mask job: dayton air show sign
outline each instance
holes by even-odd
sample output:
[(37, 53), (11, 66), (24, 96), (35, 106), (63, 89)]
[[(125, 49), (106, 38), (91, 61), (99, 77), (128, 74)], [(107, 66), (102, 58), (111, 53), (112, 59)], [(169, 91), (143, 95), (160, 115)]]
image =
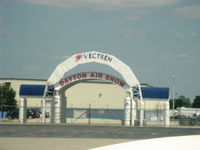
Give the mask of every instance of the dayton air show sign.
[(61, 88), (67, 85), (69, 85), (74, 82), (76, 81), (83, 80), (89, 80), (87, 79), (94, 80), (103, 80), (109, 82), (110, 82), (119, 86), (123, 88), (126, 88), (128, 86), (125, 81), (122, 80), (118, 78), (111, 75), (105, 74), (106, 73), (92, 72), (84, 72), (82, 73), (78, 73), (64, 78), (60, 80), (58, 84), (57, 83), (57, 88)]

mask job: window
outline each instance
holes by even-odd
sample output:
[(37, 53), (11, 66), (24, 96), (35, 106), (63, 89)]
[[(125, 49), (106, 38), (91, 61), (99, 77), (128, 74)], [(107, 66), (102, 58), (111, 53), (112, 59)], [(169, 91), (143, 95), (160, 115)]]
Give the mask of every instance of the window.
[(5, 82), (6, 87), (7, 86), (11, 86), (11, 82)]

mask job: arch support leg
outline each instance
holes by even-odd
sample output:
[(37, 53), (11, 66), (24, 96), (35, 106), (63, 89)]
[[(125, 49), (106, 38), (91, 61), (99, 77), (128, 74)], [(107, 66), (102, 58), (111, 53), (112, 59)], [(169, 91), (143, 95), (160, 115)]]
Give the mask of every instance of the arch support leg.
[(52, 123), (61, 123), (61, 98), (57, 91), (56, 90), (54, 97), (53, 96), (52, 106), (52, 110), (53, 108), (52, 113)]
[(46, 102), (43, 98), (42, 103), (42, 123), (46, 123)]
[(19, 105), (19, 123), (23, 123), (21, 124), (26, 123), (26, 116), (27, 102), (26, 98), (20, 98)]
[(170, 107), (169, 102), (165, 102), (164, 107), (164, 125), (165, 127), (169, 127), (170, 125)]
[(131, 119), (130, 121), (131, 117), (131, 100), (130, 95), (127, 91), (126, 97), (124, 101), (124, 125), (126, 126), (130, 126), (130, 123)]
[(139, 106), (140, 116), (139, 120), (141, 128), (144, 124), (144, 103), (142, 99), (140, 102), (139, 100)]
[(136, 116), (137, 111), (136, 108), (136, 104), (135, 100), (131, 98), (132, 105), (130, 106), (132, 106), (131, 109), (131, 126), (135, 126), (135, 120), (137, 119)]

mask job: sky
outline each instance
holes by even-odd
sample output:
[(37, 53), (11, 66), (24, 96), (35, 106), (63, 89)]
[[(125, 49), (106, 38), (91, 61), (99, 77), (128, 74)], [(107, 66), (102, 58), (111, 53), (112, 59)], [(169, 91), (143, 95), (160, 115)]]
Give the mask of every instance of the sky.
[[(149, 84), (154, 86), (167, 87), (172, 91), (173, 79), (175, 75), (175, 88), (176, 96), (184, 95), (192, 101), (196, 95), (200, 95), (200, 0), (0, 0), (0, 78), (26, 78), (47, 79), (51, 74), (57, 65), (76, 53), (82, 53), (90, 51), (97, 51), (113, 55), (128, 64), (140, 82)], [(116, 76), (121, 76), (119, 73), (106, 66), (98, 64), (86, 64), (78, 67), (71, 71), (77, 72), (92, 71), (110, 73)]]

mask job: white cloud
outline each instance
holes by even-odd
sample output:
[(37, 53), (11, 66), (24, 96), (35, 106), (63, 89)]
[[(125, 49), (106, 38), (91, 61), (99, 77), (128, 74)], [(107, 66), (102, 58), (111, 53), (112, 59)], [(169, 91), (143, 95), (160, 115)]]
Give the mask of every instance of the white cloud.
[(188, 59), (189, 57), (189, 55), (182, 53), (178, 54), (173, 54), (165, 55), (165, 59), (169, 60), (182, 59)]
[(130, 39), (131, 38), (135, 38), (139, 39), (145, 37), (146, 35), (146, 33), (142, 30), (125, 30), (120, 34), (125, 38)]
[(189, 56), (186, 54), (180, 54), (175, 56), (178, 58), (187, 58)]
[(0, 31), (0, 35), (9, 35), (18, 34), (16, 32), (4, 31)]
[(131, 20), (139, 20), (146, 16), (153, 14), (152, 13), (152, 11), (147, 9), (137, 9), (129, 13), (132, 15), (126, 16), (120, 16), (113, 18), (116, 19)]
[(182, 38), (192, 38), (199, 37), (200, 36), (199, 33), (198, 33), (192, 32), (194, 33), (178, 33), (174, 34), (174, 37), (177, 38), (181, 39)]
[(52, 56), (51, 59), (56, 60), (64, 60), (69, 58), (71, 56)]
[(114, 17), (114, 19), (118, 19), (127, 20), (139, 20), (143, 18), (139, 16), (117, 16), (119, 17)]
[(40, 70), (40, 68), (35, 66), (27, 66), (23, 68), (24, 70), (29, 71), (36, 71)]
[(87, 8), (104, 9), (115, 9), (132, 8), (151, 7), (162, 6), (171, 5), (175, 4), (181, 0), (17, 0), (23, 2), (30, 3), (35, 5), (39, 5), (55, 7), (62, 8)]
[(2, 16), (0, 16), (0, 22), (2, 22), (4, 20)]
[(4, 55), (0, 53), (0, 59), (4, 57)]
[(176, 8), (173, 10), (172, 11), (173, 14), (178, 17), (185, 18), (196, 19), (200, 19), (200, 5), (196, 5), (192, 6), (188, 6), (180, 8)]
[(142, 67), (142, 71), (145, 73), (148, 73), (153, 72), (153, 69), (148, 67), (144, 67), (143, 69)]
[(59, 60), (61, 58), (58, 56), (52, 56), (51, 59), (55, 60)]

